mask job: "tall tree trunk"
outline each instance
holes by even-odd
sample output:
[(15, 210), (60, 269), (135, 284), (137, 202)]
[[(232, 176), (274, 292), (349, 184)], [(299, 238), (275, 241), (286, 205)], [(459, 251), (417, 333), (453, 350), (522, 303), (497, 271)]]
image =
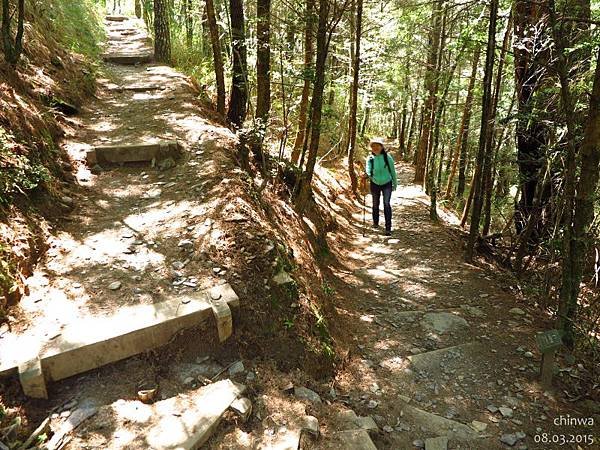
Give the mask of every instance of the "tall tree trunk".
[(364, 112), (362, 121), (360, 127), (360, 135), (363, 136), (365, 135), (367, 128), (369, 124), (371, 108), (367, 95), (365, 93), (363, 105), (364, 103)]
[(258, 139), (256, 140), (255, 151), (262, 153), (262, 143), (267, 129), (267, 125), (271, 104), (271, 84), (270, 67), (271, 63), (270, 34), (270, 28), (271, 0), (257, 0), (257, 55), (256, 72), (257, 88), (256, 111), (255, 115), (256, 121), (256, 130), (258, 133)]
[[(353, 79), (353, 74), (355, 58), (355, 47), (356, 39), (355, 35), (356, 27), (356, 0), (349, 0), (350, 4), (350, 9), (348, 13), (349, 41), (349, 63), (347, 67), (347, 75), (350, 80)], [(350, 125), (344, 129), (344, 131), (341, 139), (340, 150), (340, 154), (347, 154), (350, 148)], [(347, 97), (348, 125), (350, 121), (350, 113), (352, 106), (354, 92), (352, 82), (350, 81), (349, 90), (349, 94)], [(340, 121), (343, 123), (345, 116), (345, 112)]]
[(134, 10), (135, 14), (138, 19), (142, 18), (142, 7), (141, 0), (135, 0), (134, 5)]
[(170, 64), (171, 62), (171, 43), (168, 5), (167, 0), (154, 0), (154, 22), (155, 44), (155, 59), (159, 62)]
[(439, 158), (437, 172), (435, 169), (436, 161), (439, 150), (441, 122), (446, 110), (447, 100), (450, 88), (455, 72), (462, 57), (463, 50), (461, 48), (452, 67), (450, 68), (444, 89), (436, 113), (438, 120), (436, 120), (434, 133), (432, 159), (429, 177), (429, 187), (431, 198), (430, 216), (433, 220), (437, 220), (437, 198), (439, 187), (441, 183), (442, 170), (444, 157), (444, 149), (442, 146), (441, 154)]
[[(578, 299), (585, 263), (586, 252), (589, 246), (588, 231), (594, 217), (594, 205), (600, 172), (600, 147), (598, 143), (600, 139), (600, 63), (597, 63), (587, 122), (579, 157), (581, 172), (577, 186), (573, 219), (573, 226), (569, 240), (566, 244), (569, 248), (567, 256), (563, 261), (562, 274), (562, 283), (560, 291), (559, 320), (560, 327), (564, 332), (564, 337), (567, 344), (572, 345), (574, 338), (573, 324), (576, 318)], [(598, 54), (600, 59), (600, 48)]]
[(398, 121), (398, 134), (397, 132), (398, 140), (398, 145), (401, 159), (405, 159), (406, 155), (407, 127), (409, 126), (408, 121), (408, 99), (405, 100), (402, 106), (402, 112)]
[[(438, 220), (437, 207), (438, 184), (436, 182), (436, 161), (438, 157), (439, 143), (439, 139), (442, 117), (444, 113), (447, 97), (452, 79), (462, 52), (462, 48), (448, 74), (446, 84), (440, 99), (436, 99), (434, 107), (432, 136), (430, 144), (427, 173), (426, 190), (430, 196), (430, 218), (435, 221)], [(439, 92), (442, 76), (442, 63), (446, 40), (446, 30), (448, 9), (444, 8), (442, 23), (442, 27), (440, 35), (439, 52), (436, 72), (437, 72), (435, 92)]]
[(192, 9), (193, 7), (192, 0), (181, 0), (183, 1), (182, 5), (183, 13), (185, 24), (186, 38), (186, 42), (188, 49), (191, 49), (193, 45), (194, 24), (193, 17), (193, 13)]
[[(492, 117), (490, 118), (491, 128), (488, 134), (488, 140), (487, 147), (490, 154), (496, 155), (494, 138), (496, 134), (496, 120), (497, 110), (501, 93), (503, 74), (506, 57), (508, 51), (512, 29), (512, 10), (508, 20), (506, 31), (504, 35), (503, 42), (495, 83), (491, 110)], [(491, 221), (492, 198), (493, 192), (493, 173), (495, 170), (495, 163), (497, 158), (494, 156), (492, 163), (485, 175), (484, 186), (484, 209), (483, 213), (484, 217), (482, 232), (484, 236), (488, 234), (490, 229)]]
[[(446, 188), (445, 197), (452, 198), (452, 192), (459, 161), (461, 162), (462, 188), (458, 190), (457, 194), (460, 198), (464, 194), (466, 157), (468, 146), (468, 142), (474, 95), (474, 90), (480, 58), (480, 47), (477, 45), (473, 59), (473, 64), (463, 114), (460, 128), (454, 153), (452, 157), (452, 164)], [(461, 184), (459, 177), (459, 187)]]
[(217, 110), (221, 115), (225, 116), (225, 87), (224, 74), (223, 59), (220, 41), (218, 26), (216, 19), (213, 0), (206, 0), (205, 9), (209, 29), (212, 48), (214, 69), (217, 89)]
[(488, 37), (488, 42), (484, 80), (484, 90), (482, 102), (482, 116), (480, 138), (475, 170), (474, 183), (471, 189), (474, 190), (473, 199), (473, 207), (471, 217), (469, 236), (465, 256), (466, 262), (471, 262), (473, 259), (476, 241), (479, 236), (480, 221), (483, 203), (483, 186), (486, 175), (486, 171), (491, 170), (491, 149), (488, 148), (490, 128), (493, 117), (492, 82), (494, 65), (496, 42), (496, 34), (498, 7), (498, 0), (492, 0), (490, 8), (490, 17)]
[(301, 97), (298, 119), (298, 128), (294, 145), (291, 157), (292, 162), (297, 163), (300, 156), (300, 153), (303, 147), (307, 131), (307, 116), (312, 76), (313, 69), (314, 47), (313, 43), (314, 21), (314, 0), (306, 0), (305, 16), (304, 54), (303, 87)]
[(518, 118), (516, 130), (517, 138), (517, 161), (519, 169), (521, 197), (515, 212), (515, 223), (518, 234), (522, 231), (531, 213), (540, 175), (540, 169), (545, 166), (545, 156), (544, 151), (548, 138), (547, 130), (543, 119), (536, 110), (541, 110), (541, 107), (536, 107), (536, 93), (541, 89), (543, 81), (547, 78), (548, 44), (547, 27), (545, 23), (545, 14), (543, 2), (533, 2), (529, 0), (515, 0), (514, 12), (515, 16), (515, 38), (513, 47), (515, 64), (515, 78), (518, 97)]
[(469, 215), (471, 208), (474, 196), (474, 191), (473, 187), (475, 183), (475, 173), (474, 173), (470, 184), (471, 188), (468, 195), (465, 203), (460, 225), (461, 228), (464, 228), (468, 220)]
[[(209, 22), (208, 9), (205, 2), (205, 6), (202, 10), (201, 23), (202, 36), (201, 43), (201, 55), (207, 58), (210, 57), (212, 46), (212, 36)], [(230, 58), (230, 50), (228, 42), (224, 39), (220, 44), (222, 52), (226, 50), (227, 58)], [(218, 6), (213, 3), (213, 7), (212, 10), (215, 17), (215, 23), (217, 23), (216, 18), (219, 17)], [(227, 21), (229, 24), (229, 16), (227, 13)], [(228, 31), (230, 32), (230, 27), (227, 27)], [(218, 32), (217, 36), (221, 37)], [(219, 30), (218, 25), (216, 30)], [(230, 34), (226, 35), (230, 37)]]
[(23, 48), (24, 23), (25, 9), (25, 0), (18, 0), (17, 9), (17, 31), (13, 40), (11, 28), (13, 15), (10, 10), (10, 4), (9, 0), (2, 0), (2, 22), (1, 29), (3, 50), (5, 59), (8, 64), (12, 66), (16, 65), (20, 59)]
[(356, 173), (354, 167), (355, 153), (356, 149), (357, 117), (358, 89), (359, 85), (360, 57), (360, 51), (362, 28), (363, 0), (356, 0), (356, 15), (355, 46), (353, 66), (353, 76), (349, 117), (349, 139), (348, 162), (348, 167), (352, 192), (357, 193), (358, 182)]
[(417, 152), (416, 164), (414, 182), (422, 184), (424, 182), (427, 163), (427, 158), (429, 151), (431, 142), (430, 141), (434, 118), (436, 99), (436, 83), (438, 75), (437, 70), (437, 66), (439, 48), (442, 25), (442, 15), (444, 0), (438, 0), (433, 3), (432, 22), (433, 26), (430, 34), (429, 45), (429, 51), (425, 79), (425, 87), (428, 96), (423, 109), (423, 128)]
[[(401, 115), (398, 121), (398, 146), (401, 158), (404, 159), (406, 158), (407, 150), (407, 137), (409, 124), (408, 119), (408, 110), (410, 101), (409, 88), (409, 67), (407, 67), (407, 72), (405, 75), (405, 80)], [(408, 58), (407, 60), (407, 66), (408, 64)]]
[[(578, 199), (574, 199), (576, 195), (578, 125), (576, 115), (576, 106), (571, 87), (571, 76), (576, 79), (576, 73), (569, 67), (572, 62), (565, 54), (566, 45), (572, 46), (573, 29), (566, 29), (562, 25), (559, 29), (555, 0), (548, 0), (549, 22), (552, 32), (556, 56), (554, 64), (560, 81), (561, 91), (561, 107), (567, 127), (566, 139), (567, 155), (565, 159), (564, 188), (565, 211), (563, 219), (564, 223), (562, 281), (559, 300), (559, 326), (564, 332), (563, 337), (567, 345), (572, 347), (575, 339), (573, 323), (576, 316), (578, 295), (582, 276), (586, 243), (585, 229), (591, 221), (594, 212), (585, 214), (583, 229), (581, 223), (577, 227), (577, 202), (580, 198), (581, 193), (577, 191)], [(595, 137), (594, 146), (598, 147), (598, 138), (600, 134), (596, 131), (592, 133), (589, 127), (593, 123), (594, 116), (598, 116), (597, 105), (593, 102), (598, 100), (598, 74), (600, 70), (597, 65), (596, 74), (589, 114), (588, 127), (585, 131), (582, 152), (586, 152), (585, 147), (589, 137)], [(584, 179), (586, 167), (590, 162), (595, 165), (593, 169), (596, 173), (595, 177), (594, 190), (586, 192), (588, 197), (593, 197), (598, 177), (598, 158), (588, 154), (581, 154), (586, 159), (581, 159), (582, 164), (580, 182)], [(599, 151), (594, 148), (594, 154)], [(589, 185), (583, 189), (590, 189)]]
[(417, 143), (417, 147), (413, 153), (413, 159), (412, 163), (416, 166), (418, 157), (419, 155), (418, 146), (421, 141), (423, 133), (423, 129), (425, 111), (425, 107), (424, 103), (420, 110), (419, 121), (418, 132), (417, 134), (418, 138)]
[(229, 0), (230, 10), (232, 49), (232, 82), (227, 120), (236, 129), (241, 128), (245, 119), (247, 111), (248, 90), (247, 81), (247, 54), (245, 28), (245, 21), (243, 5), (243, 0)]
[[(297, 211), (301, 214), (304, 212), (311, 194), (311, 186), (320, 140), (323, 97), (325, 82), (325, 72), (328, 49), (327, 26), (329, 15), (329, 0), (320, 0), (319, 5), (318, 22), (316, 40), (316, 45), (317, 49), (316, 54), (315, 77), (310, 110), (311, 111), (309, 128), (310, 130), (310, 140), (305, 140), (304, 146), (308, 151), (306, 168), (302, 175), (297, 189), (296, 202)], [(300, 164), (302, 167), (302, 160)]]
[(405, 155), (404, 159), (409, 160), (411, 156), (413, 147), (413, 143), (415, 132), (417, 126), (419, 115), (419, 101), (417, 93), (415, 93), (414, 103), (413, 101), (411, 116), (409, 129)]

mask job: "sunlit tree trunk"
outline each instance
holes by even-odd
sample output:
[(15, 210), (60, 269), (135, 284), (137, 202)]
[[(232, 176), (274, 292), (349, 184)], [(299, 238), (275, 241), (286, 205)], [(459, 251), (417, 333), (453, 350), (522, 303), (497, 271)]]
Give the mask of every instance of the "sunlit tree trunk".
[[(306, 207), (311, 191), (311, 186), (318, 150), (320, 140), (323, 97), (325, 82), (325, 72), (328, 49), (327, 28), (327, 24), (329, 16), (329, 0), (320, 0), (319, 5), (318, 23), (316, 39), (316, 54), (315, 77), (310, 110), (310, 139), (305, 140), (304, 146), (308, 152), (306, 160), (306, 168), (301, 176), (296, 197), (296, 206), (298, 211), (302, 213)], [(302, 168), (302, 159), (300, 165)]]
[(243, 5), (243, 0), (229, 0), (230, 10), (232, 49), (232, 82), (228, 112), (227, 117), (228, 121), (233, 127), (237, 129), (241, 128), (245, 119), (247, 111), (248, 88), (247, 83), (247, 54), (245, 30), (245, 21)]
[(305, 16), (304, 55), (303, 86), (300, 103), (298, 119), (298, 128), (294, 145), (291, 157), (292, 162), (297, 163), (304, 144), (305, 138), (307, 131), (307, 116), (309, 101), (311, 82), (313, 75), (313, 69), (314, 47), (313, 43), (314, 23), (314, 0), (307, 0), (305, 6)]
[(474, 191), (473, 196), (473, 206), (468, 241), (465, 256), (466, 262), (471, 262), (473, 259), (476, 241), (479, 236), (480, 222), (483, 203), (483, 195), (484, 181), (486, 177), (486, 171), (491, 169), (491, 156), (492, 150), (488, 147), (491, 124), (494, 114), (493, 110), (492, 89), (492, 84), (496, 43), (496, 34), (498, 7), (498, 0), (492, 0), (490, 8), (490, 17), (488, 37), (488, 41), (484, 79), (484, 89), (482, 103), (482, 115), (480, 137), (475, 169), (474, 182), (471, 188)]
[(170, 64), (171, 62), (171, 46), (169, 20), (169, 16), (167, 0), (154, 0), (154, 22), (155, 44), (155, 59), (159, 62)]
[(261, 154), (263, 159), (262, 150), (262, 145), (267, 128), (267, 124), (271, 106), (271, 78), (270, 74), (271, 60), (270, 36), (271, 10), (271, 0), (257, 0), (257, 52), (256, 75), (257, 86), (256, 109), (255, 115), (257, 138), (254, 143), (254, 150), (255, 154)]
[(406, 156), (407, 152), (407, 127), (409, 126), (408, 121), (408, 109), (410, 100), (409, 95), (409, 75), (408, 58), (407, 61), (407, 65), (405, 77), (404, 89), (401, 116), (399, 120), (398, 127), (398, 145), (400, 153), (400, 156), (403, 160)]
[[(426, 191), (430, 196), (430, 218), (433, 220), (438, 220), (437, 209), (437, 193), (438, 187), (436, 183), (436, 161), (438, 157), (439, 141), (440, 128), (446, 100), (453, 75), (459, 56), (458, 56), (455, 64), (448, 73), (447, 83), (442, 94), (440, 99), (436, 98), (432, 115), (432, 127), (427, 166), (426, 173)], [(439, 92), (442, 76), (442, 67), (446, 41), (447, 8), (444, 8), (442, 19), (442, 25), (438, 48), (438, 58), (436, 71), (437, 75), (436, 80), (435, 93)]]
[(188, 49), (191, 49), (193, 44), (194, 28), (193, 13), (192, 9), (193, 5), (192, 4), (192, 0), (182, 0), (182, 7), (185, 24), (186, 38), (186, 42)]
[(370, 117), (371, 107), (368, 101), (367, 95), (365, 95), (364, 98), (364, 112), (360, 127), (360, 135), (363, 136), (365, 135), (367, 128), (369, 124)]
[(416, 92), (415, 97), (412, 107), (409, 130), (404, 158), (405, 160), (409, 160), (412, 154), (413, 144), (414, 137), (418, 122), (419, 114), (419, 100)]
[(217, 110), (220, 114), (225, 115), (225, 89), (224, 74), (223, 59), (219, 35), (218, 25), (216, 20), (213, 0), (205, 0), (205, 8), (210, 35), (213, 57), (213, 61), (217, 90)]
[(355, 46), (353, 66), (353, 76), (349, 117), (349, 139), (348, 162), (348, 166), (351, 183), (351, 188), (354, 193), (357, 193), (358, 182), (356, 173), (354, 168), (354, 164), (356, 145), (357, 123), (357, 114), (358, 92), (359, 82), (360, 60), (360, 50), (362, 30), (363, 0), (356, 0), (356, 15)]
[[(455, 72), (462, 57), (463, 48), (457, 55), (454, 64), (449, 70), (445, 86), (438, 105), (436, 114), (437, 118), (435, 125), (433, 144), (432, 159), (430, 170), (431, 172), (428, 176), (428, 181), (431, 198), (430, 216), (433, 220), (437, 220), (437, 198), (439, 187), (441, 183), (442, 170), (444, 159), (444, 150), (442, 146), (441, 154), (438, 159), (440, 139), (440, 133), (441, 125), (445, 115), (448, 96), (450, 88)], [(437, 171), (436, 168), (436, 159), (437, 161)]]
[[(502, 88), (502, 84), (505, 61), (509, 46), (512, 29), (512, 10), (508, 22), (506, 31), (504, 35), (502, 48), (498, 65), (494, 89), (491, 111), (490, 126), (491, 128), (488, 134), (488, 140), (487, 147), (490, 154), (496, 154), (495, 148), (496, 122), (496, 116)], [(491, 223), (491, 216), (493, 189), (493, 175), (495, 168), (496, 157), (494, 157), (489, 168), (486, 172), (484, 182), (484, 201), (483, 212), (484, 220), (482, 233), (485, 237), (489, 232)]]
[(427, 66), (425, 76), (425, 87), (427, 94), (427, 99), (424, 105), (423, 112), (423, 127), (417, 153), (414, 182), (422, 184), (424, 182), (427, 163), (427, 158), (429, 151), (431, 142), (430, 142), (433, 125), (434, 115), (436, 100), (436, 81), (438, 76), (437, 69), (438, 54), (442, 27), (442, 13), (444, 0), (438, 0), (433, 4), (432, 23), (432, 29), (430, 34)]
[(459, 188), (456, 194), (461, 197), (464, 193), (465, 179), (465, 173), (466, 159), (468, 147), (468, 141), (473, 104), (474, 96), (474, 89), (477, 76), (477, 72), (479, 64), (480, 52), (480, 47), (477, 45), (473, 59), (473, 63), (461, 124), (459, 131), (456, 145), (452, 159), (452, 163), (446, 187), (445, 197), (451, 198), (454, 185), (454, 181), (459, 163), (462, 170), (459, 172), (462, 176), (459, 180)]

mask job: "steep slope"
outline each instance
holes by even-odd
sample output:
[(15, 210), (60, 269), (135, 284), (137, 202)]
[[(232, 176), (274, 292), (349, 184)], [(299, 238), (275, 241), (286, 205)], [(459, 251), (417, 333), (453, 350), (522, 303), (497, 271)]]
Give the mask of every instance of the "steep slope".
[(0, 51), (0, 186), (0, 323), (4, 320), (6, 305), (13, 304), (27, 291), (24, 280), (45, 248), (45, 241), (52, 221), (70, 208), (69, 183), (74, 180), (72, 163), (59, 144), (64, 137), (76, 132), (74, 122), (68, 118), (95, 89), (93, 56), (99, 52), (95, 41), (102, 36), (92, 2), (42, 1), (27, 3), (23, 56), (16, 69), (7, 66)]

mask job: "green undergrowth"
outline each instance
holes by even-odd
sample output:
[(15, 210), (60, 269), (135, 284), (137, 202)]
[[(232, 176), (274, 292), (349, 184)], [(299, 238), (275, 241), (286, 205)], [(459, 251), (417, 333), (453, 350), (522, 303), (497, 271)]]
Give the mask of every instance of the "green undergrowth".
[(172, 57), (175, 68), (186, 74), (195, 78), (201, 84), (205, 84), (214, 85), (213, 77), (214, 78), (212, 65), (210, 60), (203, 56), (201, 49), (189, 48), (177, 39), (174, 38), (172, 48)]
[(7, 297), (2, 293), (10, 294), (16, 287), (14, 276), (15, 269), (10, 262), (8, 249), (0, 242), (0, 314), (0, 322), (4, 319), (5, 315), (2, 299)]
[(105, 37), (105, 31), (103, 26), (100, 5), (92, 0), (44, 0), (36, 5), (36, 16), (47, 20), (53, 27), (52, 32), (65, 49), (93, 58), (97, 58), (102, 50), (99, 44)]
[(8, 205), (14, 196), (20, 194), (25, 194), (33, 190), (43, 183), (49, 181), (50, 177), (50, 173), (46, 167), (40, 162), (24, 154), (17, 152), (19, 147), (14, 141), (14, 137), (8, 133), (3, 127), (0, 127), (0, 206), (4, 206)]

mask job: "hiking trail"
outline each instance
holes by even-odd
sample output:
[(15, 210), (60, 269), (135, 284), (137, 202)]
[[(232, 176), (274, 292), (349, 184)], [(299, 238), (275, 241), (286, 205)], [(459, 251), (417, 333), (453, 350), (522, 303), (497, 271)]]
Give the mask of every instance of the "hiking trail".
[[(237, 216), (224, 226), (233, 203), (225, 174), (241, 172), (225, 149), (235, 149), (235, 134), (214, 120), (214, 112), (201, 103), (202, 91), (189, 78), (170, 67), (153, 63), (151, 42), (137, 19), (116, 16), (107, 18), (108, 41), (104, 57), (106, 63), (96, 99), (74, 120), (66, 145), (71, 158), (77, 162), (77, 187), (62, 201), (72, 209), (55, 232), (47, 254), (28, 280), (29, 293), (21, 302), (13, 329), (0, 338), (0, 371), (16, 371), (20, 360), (40, 358), (41, 369), (52, 382), (77, 374), (61, 383), (49, 383), (52, 420), (62, 432), (52, 438), (57, 448), (80, 449), (196, 448), (204, 443), (215, 449), (296, 448), (301, 440), (303, 449), (467, 449), (540, 448), (533, 441), (535, 434), (561, 431), (551, 424), (550, 411), (569, 414), (574, 408), (538, 385), (539, 356), (534, 337), (541, 328), (532, 311), (518, 301), (511, 277), (485, 266), (465, 264), (455, 216), (441, 212), (442, 222), (430, 222), (427, 197), (412, 182), (411, 166), (398, 163), (399, 187), (393, 196), (393, 236), (369, 228), (363, 237), (362, 212), (344, 193), (338, 197), (348, 208), (332, 202), (340, 227), (328, 237), (335, 249), (328, 277), (339, 323), (355, 339), (346, 362), (332, 382), (317, 383), (296, 372), (285, 374), (240, 359), (232, 342), (221, 343), (233, 327), (230, 310), (239, 307), (239, 299), (224, 279), (228, 269), (215, 264), (207, 253), (194, 251), (195, 241), (217, 252), (223, 247), (229, 228), (246, 226)], [(157, 363), (152, 358), (154, 347), (167, 344), (166, 357)], [(139, 355), (88, 373), (81, 373), (134, 354)], [(201, 321), (210, 323), (205, 329), (181, 330)], [(229, 413), (237, 417), (218, 429), (218, 422)], [(78, 361), (93, 361), (93, 367), (75, 367)], [(152, 396), (153, 404), (142, 404), (137, 397)], [(256, 232), (252, 237), (264, 247), (265, 239)], [(187, 351), (193, 363), (177, 359)]]
[[(338, 306), (347, 326), (353, 330), (358, 351), (336, 383), (336, 387), (362, 406), (358, 411), (371, 414), (386, 432), (376, 442), (379, 448), (409, 449), (424, 445), (426, 438), (447, 437), (451, 444), (449, 448), (507, 448), (506, 443), (517, 448), (541, 448), (533, 444), (534, 435), (556, 429), (549, 417), (549, 410), (565, 415), (573, 412), (573, 406), (541, 388), (539, 381), (540, 356), (535, 343), (535, 334), (540, 331), (540, 322), (534, 323), (534, 312), (518, 300), (517, 292), (510, 287), (516, 284), (512, 276), (484, 263), (473, 265), (464, 262), (463, 240), (457, 231), (459, 219), (441, 210), (442, 221), (434, 224), (429, 218), (429, 198), (412, 181), (414, 173), (410, 165), (398, 164), (399, 188), (393, 195), (394, 231), (392, 237), (385, 237), (382, 230), (367, 229), (366, 237), (361, 236), (362, 213), (354, 214), (354, 246), (332, 271), (338, 293)], [(446, 448), (444, 444), (430, 442), (431, 448)]]

